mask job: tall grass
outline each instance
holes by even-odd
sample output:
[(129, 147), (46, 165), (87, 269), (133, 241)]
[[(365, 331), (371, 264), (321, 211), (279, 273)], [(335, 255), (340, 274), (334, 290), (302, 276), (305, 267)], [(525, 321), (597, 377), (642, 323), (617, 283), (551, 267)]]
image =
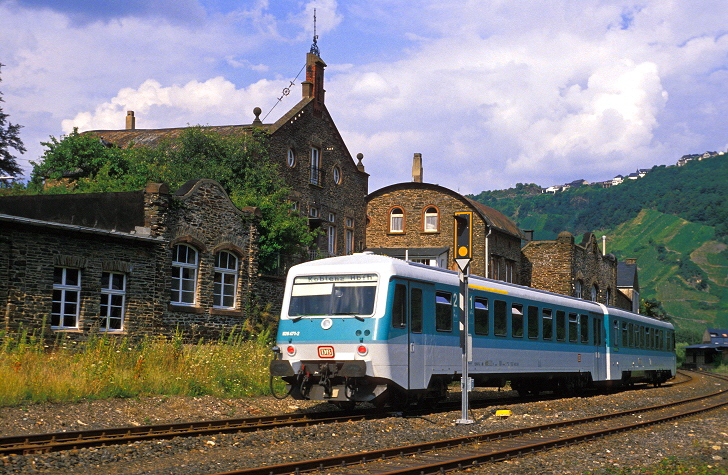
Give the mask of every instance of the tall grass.
[(268, 365), (272, 355), (269, 348), (270, 333), (264, 331), (254, 340), (245, 339), (242, 332), (234, 331), (216, 341), (193, 344), (183, 344), (183, 335), (179, 334), (172, 338), (148, 337), (132, 343), (130, 339), (100, 334), (78, 344), (58, 338), (54, 344), (48, 345), (42, 337), (21, 332), (15, 335), (0, 334), (0, 406), (8, 406), (41, 402), (67, 402), (88, 399), (122, 398), (146, 395), (179, 395), (192, 396), (209, 395), (230, 398), (269, 394), (269, 378)]

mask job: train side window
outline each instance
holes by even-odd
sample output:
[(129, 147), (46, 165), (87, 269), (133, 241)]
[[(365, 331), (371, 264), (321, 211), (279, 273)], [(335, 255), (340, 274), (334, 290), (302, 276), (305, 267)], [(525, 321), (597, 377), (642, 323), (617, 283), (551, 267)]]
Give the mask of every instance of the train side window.
[(657, 335), (657, 348), (660, 350), (664, 350), (664, 344), (663, 340), (664, 336), (664, 330), (659, 329)]
[(423, 306), (422, 289), (418, 288), (412, 288), (410, 294), (411, 320), (411, 332), (416, 333), (422, 333), (423, 325)]
[(529, 339), (537, 339), (539, 335), (538, 309), (538, 307), (534, 306), (528, 306), (528, 311), (527, 315), (528, 321), (527, 320), (528, 336)]
[(622, 338), (621, 342), (623, 347), (629, 347), (629, 338), (628, 323), (623, 321), (622, 322)]
[(600, 346), (603, 344), (602, 331), (602, 320), (599, 318), (592, 318), (593, 334), (593, 342), (594, 346)]
[(395, 328), (404, 328), (406, 325), (406, 298), (407, 294), (406, 289), (406, 285), (402, 284), (396, 284), (393, 298), (392, 315), (392, 326)]
[(568, 337), (570, 342), (578, 342), (578, 319), (577, 314), (573, 313), (569, 313), (569, 320)]
[(629, 332), (629, 347), (634, 348), (636, 340), (635, 335), (634, 326), (633, 322), (628, 324)]
[(565, 341), (566, 337), (566, 316), (565, 311), (557, 310), (556, 315), (556, 341)]
[(542, 311), (542, 336), (543, 340), (552, 340), (553, 336), (553, 319), (552, 310), (545, 307)]
[(585, 344), (589, 343), (589, 334), (588, 315), (582, 314), (580, 316), (580, 325), (581, 343)]
[(489, 335), (489, 320), (488, 299), (479, 297), (475, 297), (474, 300), (473, 310), (474, 314), (474, 333), (477, 335)]
[(440, 332), (451, 332), (452, 330), (453, 315), (452, 294), (448, 292), (437, 291), (436, 294), (436, 330)]
[(620, 346), (620, 333), (619, 322), (616, 318), (613, 323), (612, 332), (612, 344), (615, 348)]
[(647, 330), (647, 334), (648, 348), (650, 349), (654, 349), (655, 347), (654, 334), (654, 329), (648, 326)]
[(494, 334), (497, 336), (507, 336), (507, 305), (505, 301), (498, 300), (494, 300)]
[(512, 333), (512, 337), (517, 338), (522, 338), (524, 333), (524, 324), (523, 305), (513, 303), (511, 309), (511, 317)]

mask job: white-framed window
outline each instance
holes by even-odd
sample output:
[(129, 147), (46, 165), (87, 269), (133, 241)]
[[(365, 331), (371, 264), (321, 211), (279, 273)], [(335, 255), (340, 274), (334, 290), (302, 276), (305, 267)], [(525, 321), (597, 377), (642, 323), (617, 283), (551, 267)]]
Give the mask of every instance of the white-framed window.
[(319, 216), (319, 212), (318, 208), (314, 207), (310, 207), (309, 210), (309, 216), (313, 218), (318, 218)]
[(101, 299), (99, 317), (100, 321), (99, 326), (100, 331), (122, 331), (124, 325), (125, 307), (126, 285), (126, 274), (115, 272), (102, 272), (101, 289)]
[(354, 219), (347, 217), (345, 221), (346, 226), (345, 235), (345, 247), (346, 255), (351, 255), (354, 250)]
[(296, 164), (296, 156), (295, 151), (293, 148), (289, 148), (287, 152), (287, 163), (288, 167), (293, 168)]
[(334, 224), (336, 217), (335, 213), (329, 213), (328, 216), (328, 221)]
[(575, 283), (575, 297), (578, 298), (582, 298), (582, 282), (579, 280), (578, 279)]
[(404, 213), (402, 209), (398, 207), (394, 207), (390, 212), (390, 227), (389, 231), (392, 233), (400, 232), (404, 232)]
[(424, 232), (437, 232), (439, 229), (439, 214), (437, 208), (432, 206), (425, 209), (424, 215)]
[(185, 244), (179, 244), (175, 246), (173, 253), (172, 273), (171, 303), (178, 305), (194, 305), (196, 301), (197, 273), (198, 269), (198, 254), (197, 250), (190, 246)]
[(597, 301), (598, 293), (599, 295), (598, 287), (595, 283), (591, 288), (591, 300), (595, 302)]
[(334, 183), (338, 185), (341, 184), (342, 178), (341, 168), (338, 165), (334, 166), (332, 173)]
[(291, 204), (291, 211), (294, 212), (298, 212), (299, 210), (299, 202), (297, 201), (292, 201)]
[(311, 147), (311, 156), (310, 179), (310, 183), (314, 185), (320, 185), (320, 150), (315, 147)]
[(328, 241), (328, 252), (330, 256), (336, 255), (336, 227), (333, 225), (329, 226), (327, 231)]
[(238, 274), (238, 259), (233, 253), (226, 251), (220, 251), (215, 257), (213, 300), (213, 306), (217, 308), (235, 308), (236, 301)]
[(81, 273), (80, 269), (61, 267), (54, 267), (54, 277), (51, 318), (51, 327), (57, 329), (74, 328), (78, 328), (78, 320), (80, 307)]

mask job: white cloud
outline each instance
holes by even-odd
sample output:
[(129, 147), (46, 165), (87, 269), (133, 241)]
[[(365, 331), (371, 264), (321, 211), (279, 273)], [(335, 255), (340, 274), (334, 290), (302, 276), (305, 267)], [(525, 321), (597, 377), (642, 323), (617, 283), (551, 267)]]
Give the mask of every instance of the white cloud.
[[(4, 110), (22, 125), (26, 146), (76, 125), (82, 129), (122, 127), (126, 110), (136, 110), (138, 127), (169, 127), (190, 124), (250, 123), (255, 105), (267, 112), (302, 65), (311, 42), (313, 7), (317, 15), (317, 34), (327, 68), (327, 105), (352, 154), (363, 152), (372, 190), (394, 182), (410, 180), (412, 153), (423, 153), (427, 180), (467, 192), (511, 186), (517, 182), (536, 182), (545, 186), (578, 178), (606, 179), (657, 163), (673, 163), (682, 155), (723, 146), (726, 132), (722, 119), (728, 112), (724, 89), (728, 58), (728, 39), (724, 25), (728, 3), (715, 0), (678, 1), (644, 0), (637, 5), (593, 0), (557, 0), (547, 3), (516, 1), (401, 2), (394, 0), (300, 0), (292, 11), (289, 2), (258, 0), (244, 4), (219, 0), (220, 10), (197, 16), (203, 24), (172, 24), (155, 15), (75, 25), (58, 12), (27, 10), (12, 1), (0, 0), (0, 49), (3, 53)], [(297, 86), (267, 121), (273, 120), (297, 102)]]
[(238, 124), (252, 123), (254, 117), (251, 104), (261, 104), (269, 99), (280, 87), (281, 83), (262, 80), (244, 89), (237, 89), (235, 85), (221, 77), (217, 77), (204, 82), (191, 81), (183, 85), (162, 86), (157, 80), (148, 79), (136, 89), (124, 88), (111, 100), (101, 104), (92, 112), (87, 111), (78, 113), (73, 119), (62, 120), (63, 133), (70, 133), (76, 126), (80, 131), (118, 129), (124, 126), (126, 111), (134, 110), (138, 128), (160, 128), (201, 124), (206, 125)]

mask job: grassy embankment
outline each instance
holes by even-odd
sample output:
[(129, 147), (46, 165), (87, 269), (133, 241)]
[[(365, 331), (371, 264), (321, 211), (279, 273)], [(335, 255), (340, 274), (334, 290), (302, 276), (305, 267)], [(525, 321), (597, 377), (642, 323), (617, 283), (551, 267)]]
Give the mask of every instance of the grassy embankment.
[(45, 345), (38, 336), (25, 334), (18, 336), (0, 334), (0, 406), (12, 406), (30, 403), (55, 402), (70, 402), (85, 399), (125, 398), (147, 395), (178, 395), (191, 396), (210, 395), (227, 398), (256, 396), (269, 393), (269, 380), (268, 365), (272, 355), (269, 343), (270, 336), (266, 331), (255, 340), (247, 340), (240, 334), (234, 332), (217, 341), (186, 346), (180, 334), (171, 340), (151, 337), (133, 343), (127, 339), (100, 335), (91, 339), (87, 344), (75, 344), (58, 339), (54, 345)]

